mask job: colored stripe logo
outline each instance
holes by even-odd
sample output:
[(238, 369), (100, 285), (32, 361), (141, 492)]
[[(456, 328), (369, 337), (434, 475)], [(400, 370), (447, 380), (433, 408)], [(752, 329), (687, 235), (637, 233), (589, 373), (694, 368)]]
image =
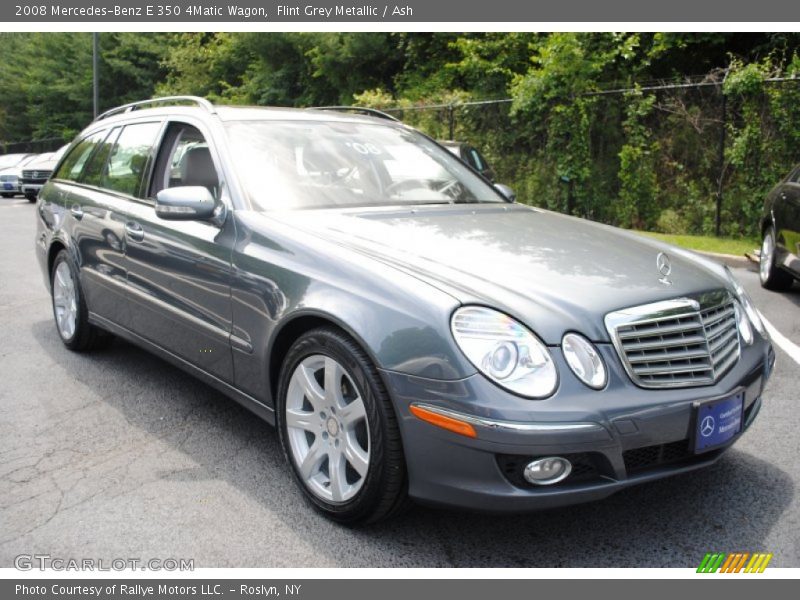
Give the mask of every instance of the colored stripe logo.
[(763, 573), (774, 555), (771, 553), (745, 553), (706, 553), (697, 569), (696, 573)]

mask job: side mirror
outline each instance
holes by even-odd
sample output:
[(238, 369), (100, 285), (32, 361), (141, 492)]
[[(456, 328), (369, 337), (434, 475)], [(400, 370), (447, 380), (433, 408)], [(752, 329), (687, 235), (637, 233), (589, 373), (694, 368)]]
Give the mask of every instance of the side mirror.
[(508, 186), (500, 183), (495, 183), (494, 186), (506, 199), (508, 202), (513, 203), (516, 201), (516, 195), (514, 191)]
[(217, 205), (211, 193), (205, 186), (181, 186), (161, 190), (156, 196), (155, 211), (158, 217), (167, 220), (200, 220), (209, 219), (215, 216)]

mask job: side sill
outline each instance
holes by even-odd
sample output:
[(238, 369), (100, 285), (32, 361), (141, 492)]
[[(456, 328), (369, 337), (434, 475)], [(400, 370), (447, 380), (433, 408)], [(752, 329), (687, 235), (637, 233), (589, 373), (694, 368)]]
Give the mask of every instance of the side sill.
[(136, 345), (181, 369), (224, 394), (272, 425), (276, 425), (275, 412), (273, 408), (266, 405), (255, 398), (243, 392), (220, 379), (156, 344), (121, 326), (90, 311), (88, 317), (89, 322), (106, 330)]

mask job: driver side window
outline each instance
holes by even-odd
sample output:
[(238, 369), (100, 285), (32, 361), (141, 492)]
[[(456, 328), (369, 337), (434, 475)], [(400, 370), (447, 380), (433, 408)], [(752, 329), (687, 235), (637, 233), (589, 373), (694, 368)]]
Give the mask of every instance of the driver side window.
[(200, 131), (191, 125), (180, 123), (174, 123), (169, 126), (160, 150), (152, 183), (151, 196), (153, 197), (163, 189), (186, 186), (199, 186), (206, 187), (215, 199), (219, 198), (220, 189), (219, 178), (208, 144)]

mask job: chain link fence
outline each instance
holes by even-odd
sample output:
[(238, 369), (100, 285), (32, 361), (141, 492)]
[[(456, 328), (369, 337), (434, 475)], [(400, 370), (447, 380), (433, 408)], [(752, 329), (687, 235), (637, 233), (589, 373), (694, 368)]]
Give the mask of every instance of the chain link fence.
[(16, 154), (20, 153), (37, 154), (55, 151), (67, 142), (63, 138), (57, 137), (55, 138), (48, 138), (36, 140), (17, 142), (0, 142), (0, 155), (7, 154)]
[[(577, 98), (585, 108), (588, 125), (577, 145), (570, 131), (555, 140), (551, 129), (552, 113), (537, 118), (515, 110), (512, 98), (460, 102), (377, 107), (436, 138), (473, 143), (489, 160), (497, 174), (496, 180), (513, 187), (519, 201), (622, 226), (679, 233), (758, 237), (758, 219), (765, 195), (800, 159), (800, 78), (766, 78), (751, 86), (726, 87), (726, 73), (717, 72), (695, 81), (676, 83), (647, 83), (635, 87), (600, 90)], [(0, 145), (0, 153), (53, 151), (66, 142), (59, 137)], [(577, 150), (584, 154), (585, 168), (576, 176), (563, 166)], [(648, 100), (644, 109), (632, 116), (643, 99)]]
[[(497, 174), (497, 181), (513, 186), (519, 201), (613, 224), (676, 233), (757, 237), (758, 219), (765, 195), (800, 159), (800, 78), (765, 79), (762, 88), (745, 96), (724, 89), (724, 73), (687, 83), (642, 85), (635, 88), (610, 89), (583, 95), (587, 105), (590, 123), (587, 137), (588, 175), (579, 181), (561, 174), (556, 148), (548, 141), (548, 122), (533, 122), (521, 112), (515, 114), (512, 98), (471, 102), (384, 107), (384, 111), (438, 139), (453, 139), (473, 144), (489, 159)], [(621, 158), (631, 143), (631, 103), (649, 97), (653, 105), (640, 119), (636, 151), (646, 154), (642, 161), (649, 173), (637, 173), (653, 182), (633, 202), (637, 205), (623, 212), (621, 194), (628, 167)]]

